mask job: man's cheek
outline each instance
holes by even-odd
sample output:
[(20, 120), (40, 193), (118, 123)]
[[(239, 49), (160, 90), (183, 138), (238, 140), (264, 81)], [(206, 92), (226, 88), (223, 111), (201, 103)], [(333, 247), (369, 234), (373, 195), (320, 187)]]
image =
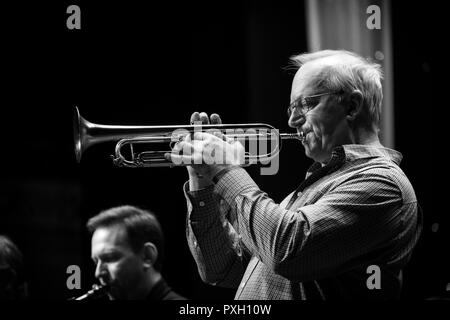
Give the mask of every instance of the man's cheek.
[(112, 280), (113, 280), (117, 282), (122, 277), (121, 272), (122, 274), (122, 269), (115, 265), (111, 266), (110, 265), (109, 272)]

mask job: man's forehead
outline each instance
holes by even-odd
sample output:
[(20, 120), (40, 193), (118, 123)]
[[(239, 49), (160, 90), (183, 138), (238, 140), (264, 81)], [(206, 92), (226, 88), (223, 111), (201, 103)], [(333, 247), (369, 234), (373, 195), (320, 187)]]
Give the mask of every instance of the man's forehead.
[(110, 227), (102, 227), (95, 230), (92, 237), (92, 249), (101, 250), (104, 248), (111, 248), (124, 246), (128, 246), (128, 239), (126, 231), (122, 226), (112, 226)]
[(321, 70), (322, 70), (321, 66), (315, 63), (309, 62), (311, 63), (307, 63), (297, 70), (292, 83), (291, 94), (291, 101), (295, 100), (301, 95), (305, 96), (306, 95), (312, 94), (315, 90), (317, 79), (320, 75)]

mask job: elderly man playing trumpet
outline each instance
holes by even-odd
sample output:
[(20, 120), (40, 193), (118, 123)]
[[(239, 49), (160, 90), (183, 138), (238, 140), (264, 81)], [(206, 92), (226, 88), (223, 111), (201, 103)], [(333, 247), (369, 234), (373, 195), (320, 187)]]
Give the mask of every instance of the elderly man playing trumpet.
[[(190, 248), (203, 281), (214, 285), (237, 288), (235, 299), (399, 299), (402, 286), (402, 270), (409, 260), (422, 228), (421, 216), (413, 187), (399, 166), (402, 156), (399, 152), (383, 147), (378, 137), (382, 98), (381, 67), (351, 52), (326, 50), (291, 57), (298, 70), (293, 78), (288, 115), (289, 126), (297, 130), (307, 157), (316, 161), (307, 171), (305, 179), (281, 203), (277, 203), (261, 190), (241, 166), (243, 149), (241, 145), (221, 136), (200, 132), (178, 143), (173, 152), (165, 156), (173, 162), (188, 164), (189, 181), (184, 188), (188, 206), (187, 237)], [(194, 113), (191, 120), (206, 123), (221, 123), (220, 116)], [(223, 155), (222, 163), (212, 163), (215, 153)]]

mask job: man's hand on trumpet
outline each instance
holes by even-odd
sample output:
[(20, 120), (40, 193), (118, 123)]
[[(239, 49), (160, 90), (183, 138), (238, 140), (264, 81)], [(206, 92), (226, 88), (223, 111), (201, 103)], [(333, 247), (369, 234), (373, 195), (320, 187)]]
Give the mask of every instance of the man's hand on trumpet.
[[(176, 144), (170, 153), (165, 154), (166, 159), (178, 165), (187, 165), (190, 181), (190, 190), (196, 190), (212, 184), (212, 179), (221, 171), (232, 166), (244, 164), (245, 154), (245, 150), (241, 143), (227, 137), (218, 130), (205, 132), (201, 131), (193, 133), (193, 136), (189, 135), (184, 139)], [(219, 114), (212, 114), (210, 118), (206, 113), (202, 113), (194, 112), (191, 117), (191, 124), (222, 124)]]

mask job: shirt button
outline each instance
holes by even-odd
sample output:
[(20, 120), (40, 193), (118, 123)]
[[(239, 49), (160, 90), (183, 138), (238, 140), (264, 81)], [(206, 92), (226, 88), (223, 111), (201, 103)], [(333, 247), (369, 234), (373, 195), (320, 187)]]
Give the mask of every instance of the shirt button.
[(197, 246), (197, 241), (194, 240), (193, 242), (194, 246)]
[(300, 192), (298, 192), (297, 195), (299, 197), (303, 194)]
[(199, 205), (201, 207), (205, 206), (205, 204), (202, 200), (201, 202), (200, 200)]

